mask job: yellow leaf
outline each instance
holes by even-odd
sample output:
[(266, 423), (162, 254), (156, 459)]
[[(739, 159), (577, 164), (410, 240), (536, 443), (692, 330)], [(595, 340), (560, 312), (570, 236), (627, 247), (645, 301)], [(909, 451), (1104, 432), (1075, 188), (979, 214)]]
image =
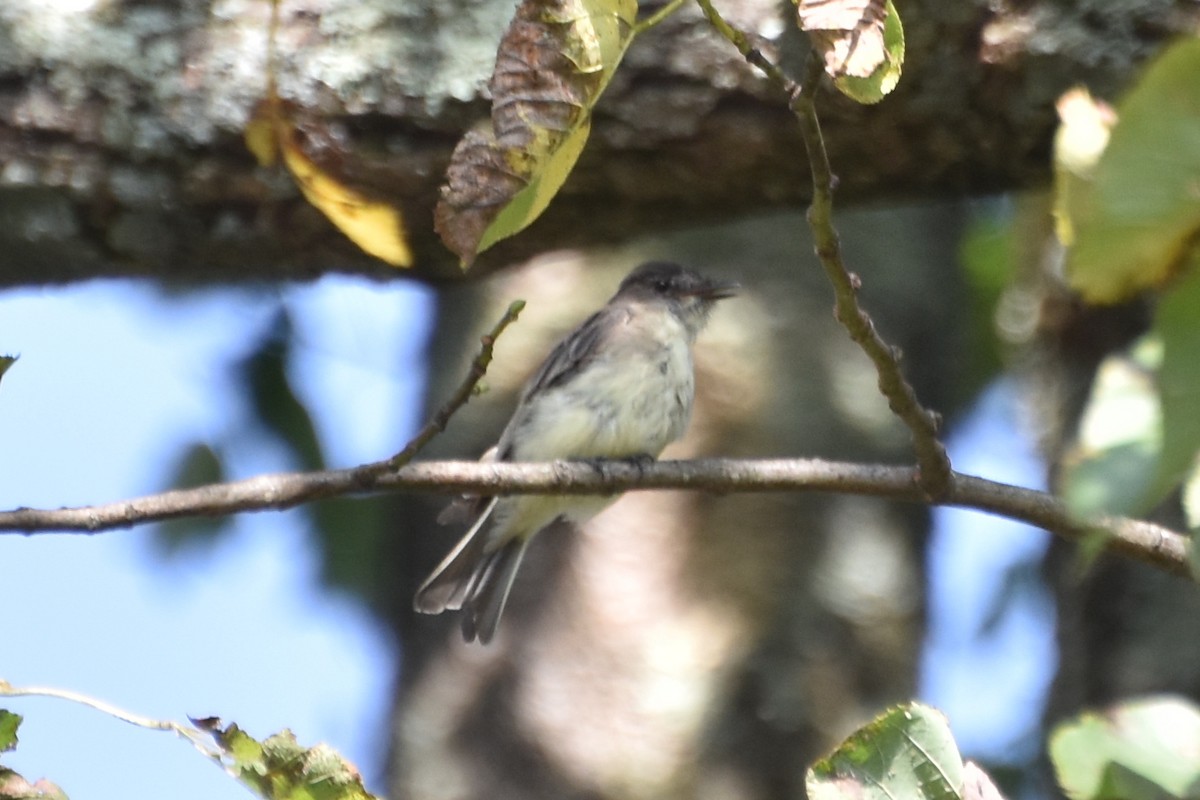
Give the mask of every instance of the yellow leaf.
[(246, 126), (244, 133), (244, 140), (247, 147), (255, 157), (260, 167), (271, 167), (277, 162), (279, 153), (277, 128), (279, 127), (279, 120), (276, 114), (271, 112), (269, 106), (265, 111), (260, 108)]
[(412, 253), (407, 243), (402, 216), (394, 206), (372, 198), (338, 180), (336, 176), (324, 171), (302, 151), (295, 141), (294, 132), (280, 129), (278, 140), (285, 164), (294, 177), (306, 199), (329, 218), (345, 235), (366, 252), (394, 266), (411, 266), (413, 262)]

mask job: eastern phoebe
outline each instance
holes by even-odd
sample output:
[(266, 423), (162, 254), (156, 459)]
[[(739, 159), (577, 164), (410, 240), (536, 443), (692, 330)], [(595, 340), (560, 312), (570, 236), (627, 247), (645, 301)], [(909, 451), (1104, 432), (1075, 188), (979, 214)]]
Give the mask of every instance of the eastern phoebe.
[[(655, 459), (668, 443), (680, 437), (686, 428), (694, 400), (694, 374), (691, 347), (716, 301), (734, 295), (737, 284), (712, 280), (672, 262), (649, 262), (638, 267), (623, 280), (612, 299), (556, 345), (522, 392), (520, 402), (496, 445), (485, 454), (483, 460), (521, 462), (580, 459)], [(560, 518), (581, 525), (616, 499), (610, 496), (562, 496), (526, 495), (473, 499), (478, 516), (466, 534), (417, 591), (413, 606), (417, 612), (432, 614), (461, 608), (463, 638), (487, 643), (492, 639), (526, 548), (533, 536)]]

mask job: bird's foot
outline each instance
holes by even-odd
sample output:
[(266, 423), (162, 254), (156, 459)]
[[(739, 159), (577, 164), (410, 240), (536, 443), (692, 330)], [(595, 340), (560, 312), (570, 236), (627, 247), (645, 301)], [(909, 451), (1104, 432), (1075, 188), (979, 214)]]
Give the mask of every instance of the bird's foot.
[(656, 457), (648, 453), (640, 453), (631, 456), (616, 458), (599, 457), (583, 459), (594, 470), (598, 476), (607, 481), (614, 477), (610, 468), (614, 465), (627, 465), (637, 469), (639, 475), (643, 474), (645, 468), (656, 462)]
[(656, 457), (652, 454), (643, 452), (621, 459), (622, 461), (638, 468), (640, 473), (647, 467), (655, 463)]

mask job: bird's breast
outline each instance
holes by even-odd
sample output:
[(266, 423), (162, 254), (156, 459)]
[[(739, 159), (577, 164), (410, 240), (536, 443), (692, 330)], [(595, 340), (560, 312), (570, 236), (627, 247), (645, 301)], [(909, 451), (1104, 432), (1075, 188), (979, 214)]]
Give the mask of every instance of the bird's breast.
[(514, 437), (514, 460), (603, 457), (616, 458), (647, 454), (657, 456), (664, 447), (683, 433), (689, 419), (694, 396), (694, 373), (689, 339), (681, 323), (668, 314), (660, 318), (636, 317), (610, 338), (595, 359), (570, 380), (543, 393), (520, 435)]

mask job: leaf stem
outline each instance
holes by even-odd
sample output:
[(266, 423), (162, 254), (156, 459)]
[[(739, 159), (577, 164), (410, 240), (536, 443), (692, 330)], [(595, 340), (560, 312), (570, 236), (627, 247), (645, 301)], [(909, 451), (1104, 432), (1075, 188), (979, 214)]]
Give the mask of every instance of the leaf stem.
[(634, 26), (633, 31), (635, 36), (643, 33), (659, 24), (685, 4), (689, 0), (671, 0), (660, 9), (644, 19), (637, 22)]
[(188, 741), (202, 753), (224, 768), (224, 764), (220, 752), (207, 744), (208, 737), (200, 729), (169, 720), (159, 720), (132, 713), (105, 702), (74, 691), (49, 687), (17, 687), (0, 678), (0, 696), (9, 697), (45, 697), (61, 699), (88, 707), (126, 723), (147, 729), (173, 732)]
[(816, 49), (810, 52), (803, 84), (798, 84), (754, 47), (747, 36), (724, 20), (709, 0), (697, 0), (713, 27), (788, 96), (790, 109), (797, 118), (810, 166), (813, 191), (811, 203), (806, 216), (814, 238), (816, 255), (834, 289), (836, 318), (847, 330), (852, 339), (872, 361), (876, 369), (879, 389), (886, 398), (892, 411), (910, 430), (919, 469), (917, 483), (929, 500), (940, 501), (952, 493), (954, 472), (944, 446), (938, 438), (940, 415), (922, 406), (900, 368), (901, 352), (882, 338), (870, 317), (857, 301), (862, 279), (847, 269), (842, 257), (838, 235), (833, 223), (833, 193), (836, 180), (831, 168), (815, 104), (815, 97), (824, 74), (824, 65)]

